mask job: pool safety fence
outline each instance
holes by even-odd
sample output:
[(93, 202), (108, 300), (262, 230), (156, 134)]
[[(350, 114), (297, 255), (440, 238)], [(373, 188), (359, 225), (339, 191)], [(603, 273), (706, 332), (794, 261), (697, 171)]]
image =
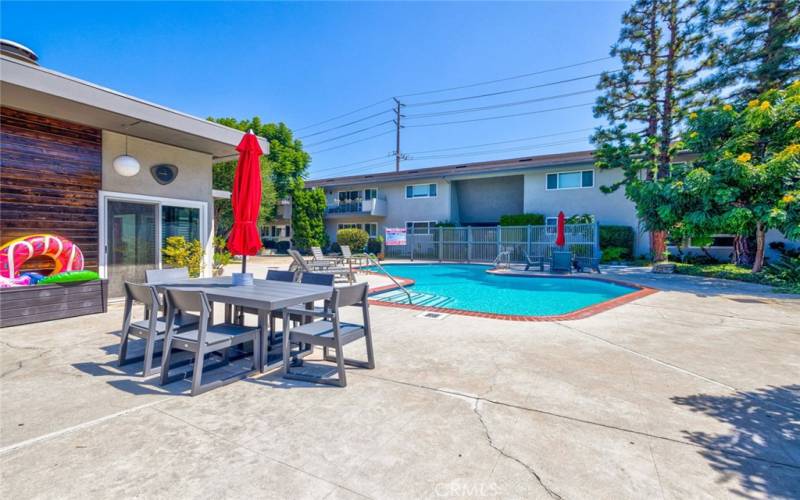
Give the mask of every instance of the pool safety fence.
[[(543, 257), (549, 260), (553, 251), (560, 249), (555, 245), (556, 233), (556, 226), (552, 225), (536, 226), (455, 227), (433, 227), (427, 232), (409, 232), (406, 237), (406, 245), (384, 247), (386, 258), (464, 262), (492, 262), (501, 255), (512, 262), (525, 262), (525, 253), (532, 257)], [(566, 224), (564, 250), (569, 250), (575, 257), (599, 257), (599, 227), (597, 223), (589, 224)]]

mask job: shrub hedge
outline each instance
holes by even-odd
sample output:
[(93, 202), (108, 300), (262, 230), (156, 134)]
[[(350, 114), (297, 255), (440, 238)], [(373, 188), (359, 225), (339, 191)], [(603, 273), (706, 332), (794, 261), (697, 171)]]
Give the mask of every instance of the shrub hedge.
[(545, 225), (545, 218), (543, 214), (527, 213), (529, 214), (508, 214), (500, 216), (499, 226), (516, 226), (539, 225)]
[(340, 245), (346, 245), (350, 247), (351, 252), (356, 253), (360, 253), (364, 251), (369, 239), (369, 236), (367, 232), (361, 229), (355, 228), (338, 229), (336, 241)]
[(599, 236), (599, 241), (601, 250), (616, 247), (621, 248), (625, 250), (620, 257), (624, 258), (631, 258), (634, 254), (633, 245), (634, 247), (634, 230), (631, 226), (613, 225), (600, 225)]
[(283, 254), (287, 254), (289, 249), (291, 248), (291, 242), (289, 241), (279, 241), (276, 245), (276, 253)]

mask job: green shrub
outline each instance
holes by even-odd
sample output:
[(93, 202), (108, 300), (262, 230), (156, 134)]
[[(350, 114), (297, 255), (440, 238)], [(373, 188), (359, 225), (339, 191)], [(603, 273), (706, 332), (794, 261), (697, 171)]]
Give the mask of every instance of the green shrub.
[(763, 273), (779, 291), (783, 291), (793, 293), (800, 293), (800, 257), (784, 254), (779, 260), (765, 267)]
[(165, 247), (162, 250), (163, 262), (165, 266), (175, 268), (188, 267), (190, 277), (198, 277), (201, 271), (203, 255), (203, 249), (199, 240), (194, 240), (188, 243), (183, 236), (173, 236), (167, 238)]
[(541, 214), (528, 213), (526, 214), (513, 214), (501, 215), (499, 223), (500, 226), (516, 226), (539, 225), (545, 225), (545, 217)]
[(337, 230), (337, 242), (340, 246), (345, 245), (349, 246), (352, 253), (359, 253), (364, 251), (369, 239), (368, 233), (362, 229), (354, 228), (348, 228), (344, 229)]
[(623, 260), (624, 257), (628, 249), (621, 247), (608, 247), (602, 250), (602, 256), (601, 261), (604, 263)]
[(283, 254), (287, 254), (289, 249), (291, 248), (291, 242), (289, 241), (283, 240), (285, 241), (278, 241), (276, 244), (276, 253)]
[(264, 238), (262, 238), (262, 244), (265, 249), (273, 249), (273, 250), (277, 248), (277, 241), (272, 239)]
[(633, 255), (634, 237), (635, 233), (633, 228), (629, 226), (615, 225), (600, 225), (599, 232), (599, 242), (601, 250), (605, 253), (606, 249), (614, 247), (622, 248), (625, 250), (621, 256), (624, 259), (630, 259)]
[(213, 258), (215, 266), (223, 266), (229, 264), (232, 259), (232, 255), (230, 253), (227, 248), (227, 243), (224, 237), (216, 236), (214, 239), (214, 258)]
[(594, 216), (590, 214), (577, 214), (573, 215), (566, 219), (565, 224), (589, 224), (594, 222)]
[(371, 238), (368, 242), (366, 251), (370, 254), (380, 254), (383, 250), (383, 238), (379, 236), (376, 238)]

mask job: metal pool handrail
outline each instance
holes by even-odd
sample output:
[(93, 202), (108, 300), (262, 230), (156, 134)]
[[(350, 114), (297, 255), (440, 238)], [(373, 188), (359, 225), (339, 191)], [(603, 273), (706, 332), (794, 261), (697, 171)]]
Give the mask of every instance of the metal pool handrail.
[(412, 303), (412, 297), (409, 291), (404, 287), (389, 273), (381, 265), (371, 254), (365, 254), (368, 261), (379, 269), (400, 289), (405, 293), (407, 297), (410, 305)]

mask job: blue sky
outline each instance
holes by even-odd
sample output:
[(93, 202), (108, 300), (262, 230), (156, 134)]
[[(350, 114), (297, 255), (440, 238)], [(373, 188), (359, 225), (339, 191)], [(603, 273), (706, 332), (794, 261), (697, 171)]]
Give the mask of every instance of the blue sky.
[[(425, 3), (1, 3), (1, 36), (23, 43), (38, 53), (44, 66), (197, 116), (261, 117), (267, 121), (283, 121), (297, 132), (312, 153), (311, 178), (393, 170), (394, 133), (362, 140), (392, 129), (390, 112), (362, 120), (366, 116), (389, 110), (394, 103), (386, 101), (349, 116), (313, 127), (307, 126), (394, 96), (465, 85), (541, 71), (605, 57), (619, 30), (620, 17), (629, 2)], [(583, 78), (617, 66), (614, 60), (607, 59), (583, 65), (459, 90), (400, 98), (406, 105), (401, 150), (410, 156), (401, 168), (415, 168), (583, 149), (588, 148), (588, 129), (597, 124), (587, 104), (594, 101), (596, 77)], [(513, 90), (494, 96), (427, 105), (414, 104)], [(542, 99), (548, 99), (475, 111), (462, 110)], [(416, 125), (477, 119), (468, 123), (410, 127)], [(486, 120), (482, 118), (528, 112), (516, 117)], [(523, 90), (519, 89), (570, 79), (574, 81)], [(360, 122), (328, 132), (317, 133), (356, 120)], [(580, 106), (556, 111), (541, 111), (566, 106)]]

